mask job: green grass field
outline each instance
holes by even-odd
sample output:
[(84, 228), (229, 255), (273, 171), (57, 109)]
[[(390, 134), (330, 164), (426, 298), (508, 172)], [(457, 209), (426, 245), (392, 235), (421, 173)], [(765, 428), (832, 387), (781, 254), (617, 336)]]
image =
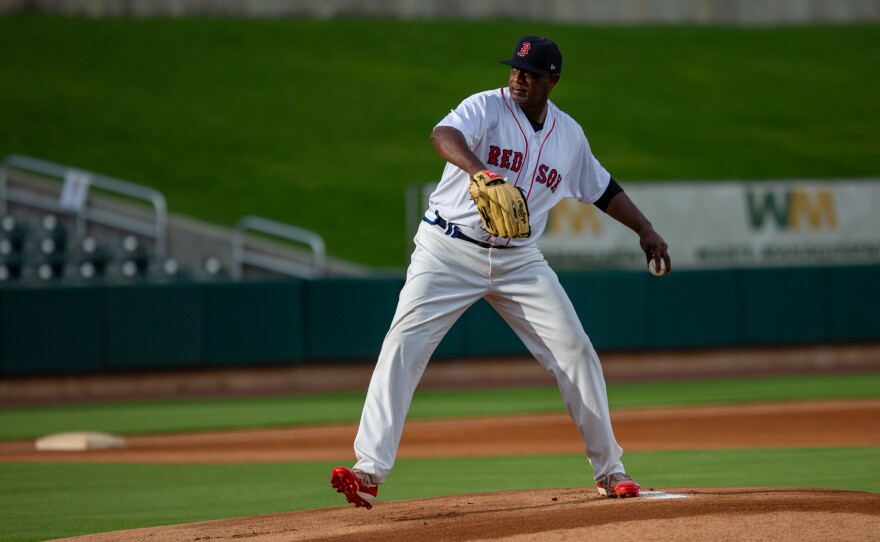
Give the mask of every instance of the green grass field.
[[(333, 462), (305, 462), (277, 464), (203, 465), (0, 463), (0, 541), (30, 541), (112, 530), (265, 514), (342, 505), (339, 498), (326, 484)], [(0, 439), (22, 438), (52, 431), (83, 429), (114, 430), (125, 434), (186, 429), (357, 421), (363, 394), (329, 394), (323, 395), (220, 401), (171, 401), (32, 408), (8, 408), (0, 410)], [(626, 453), (627, 469), (646, 487), (729, 486), (817, 487), (880, 492), (880, 447), (760, 449)], [(521, 489), (590, 486), (591, 474), (582, 455), (415, 460), (401, 460), (380, 494), (383, 501), (454, 494)], [(706, 380), (609, 385), (609, 398), (613, 408), (822, 399), (880, 398), (880, 373), (865, 374)], [(562, 411), (558, 391), (549, 387), (500, 390), (430, 391), (417, 392), (410, 419), (516, 413)], [(515, 477), (498, 474), (516, 471)], [(571, 472), (583, 473), (574, 479)]]
[[(255, 214), (313, 229), (326, 238), (330, 254), (385, 268), (405, 266), (404, 192), (408, 184), (436, 180), (443, 166), (427, 139), (433, 125), (470, 93), (506, 85), (506, 68), (497, 61), (508, 56), (517, 38), (526, 32), (548, 35), (560, 43), (564, 56), (564, 77), (551, 98), (582, 123), (597, 157), (623, 183), (659, 179), (837, 178), (879, 175), (880, 167), (880, 25), (765, 28), (659, 27), (594, 27), (510, 21), (496, 23), (191, 19), (123, 20), (14, 16), (0, 18), (0, 156), (19, 152), (156, 187), (167, 195), (170, 211), (230, 226), (242, 215)], [(461, 35), (493, 36), (479, 45)]]

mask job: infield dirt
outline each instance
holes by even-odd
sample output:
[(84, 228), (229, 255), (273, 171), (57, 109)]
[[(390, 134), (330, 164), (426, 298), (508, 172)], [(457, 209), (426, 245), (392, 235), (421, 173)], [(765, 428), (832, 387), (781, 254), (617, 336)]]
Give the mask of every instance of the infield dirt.
[(880, 495), (832, 490), (771, 488), (707, 489), (674, 488), (666, 490), (686, 498), (611, 500), (580, 489), (561, 489), (475, 494), (381, 503), (369, 511), (344, 507), (99, 534), (65, 540), (84, 542), (185, 541), (228, 541), (255, 540), (264, 542), (305, 541), (339, 542), (355, 540), (366, 542), (408, 541), (413, 542), (499, 540), (511, 542), (596, 540), (699, 541), (713, 540), (788, 541), (868, 540), (880, 530)]
[[(774, 488), (643, 488), (643, 498), (614, 500), (598, 496), (593, 488), (568, 488), (460, 495), (403, 501), (380, 502), (370, 511), (342, 505), (338, 507), (90, 535), (68, 539), (83, 542), (116, 541), (120, 542), (251, 541), (268, 542), (312, 540), (329, 541), (468, 541), (475, 540), (538, 541), (589, 540), (635, 538), (642, 540), (823, 540), (869, 540), (880, 531), (880, 494), (820, 489)], [(613, 411), (616, 435), (628, 451), (674, 449), (880, 445), (880, 399)], [(344, 464), (351, 463), (351, 444), (356, 428), (351, 425), (129, 437), (124, 449), (81, 452), (35, 452), (32, 441), (0, 444), (0, 461), (64, 461), (188, 463), (223, 463), (269, 461), (338, 460)], [(478, 418), (452, 421), (410, 421), (405, 430), (399, 457), (443, 457), (511, 454), (582, 453), (582, 443), (571, 421), (564, 415)]]
[[(628, 452), (642, 451), (768, 447), (843, 446), (880, 446), (880, 399), (852, 401), (826, 401), (611, 411), (616, 437)], [(179, 464), (309, 461), (339, 460), (345, 464), (353, 460), (352, 446), (357, 426), (339, 425), (259, 429), (181, 434), (131, 436), (126, 438), (124, 448), (73, 452), (36, 451), (33, 441), (0, 442), (0, 461), (125, 462)], [(398, 458), (468, 457), (570, 453), (583, 453), (583, 443), (572, 421), (564, 413), (526, 416), (472, 418), (451, 420), (413, 420), (406, 424)]]

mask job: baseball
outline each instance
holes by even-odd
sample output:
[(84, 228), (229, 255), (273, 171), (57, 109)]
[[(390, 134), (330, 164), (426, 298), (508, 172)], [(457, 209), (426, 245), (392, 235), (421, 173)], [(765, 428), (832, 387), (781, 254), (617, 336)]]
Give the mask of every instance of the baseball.
[(651, 274), (655, 276), (661, 276), (666, 274), (666, 268), (665, 261), (661, 259), (660, 267), (658, 270), (654, 259), (651, 259), (648, 264), (648, 268)]

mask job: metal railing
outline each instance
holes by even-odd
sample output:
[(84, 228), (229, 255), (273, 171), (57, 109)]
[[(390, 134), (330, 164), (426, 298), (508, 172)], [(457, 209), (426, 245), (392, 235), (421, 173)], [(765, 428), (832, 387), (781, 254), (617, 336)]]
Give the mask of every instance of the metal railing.
[[(232, 243), (233, 277), (242, 278), (244, 264), (291, 276), (300, 277), (317, 277), (325, 274), (326, 268), (326, 246), (322, 237), (317, 233), (294, 226), (255, 216), (245, 216), (238, 220), (234, 228)], [(245, 245), (245, 235), (247, 231), (254, 231), (282, 238), (307, 245), (312, 249), (312, 261), (310, 265), (294, 262), (288, 259), (248, 249)]]
[(421, 217), (428, 207), (428, 201), (431, 194), (437, 188), (438, 182), (422, 182), (408, 185), (406, 190), (405, 199), (405, 229), (407, 252), (406, 256), (408, 258), (414, 247), (413, 239), (421, 221)]
[[(151, 238), (155, 241), (155, 254), (157, 258), (164, 259), (167, 252), (167, 208), (166, 201), (162, 193), (152, 188), (72, 167), (25, 156), (13, 154), (6, 157), (3, 161), (3, 170), (0, 176), (0, 213), (7, 214), (7, 201), (51, 212), (71, 216), (75, 219), (77, 238), (82, 239), (87, 233), (89, 224), (94, 223)], [(59, 199), (45, 195), (9, 186), (8, 169), (34, 173), (51, 178), (64, 179), (73, 172), (87, 177), (89, 186), (114, 194), (147, 202), (153, 209), (152, 221), (129, 216), (122, 212), (94, 207), (87, 204), (77, 209), (72, 209), (62, 206)]]

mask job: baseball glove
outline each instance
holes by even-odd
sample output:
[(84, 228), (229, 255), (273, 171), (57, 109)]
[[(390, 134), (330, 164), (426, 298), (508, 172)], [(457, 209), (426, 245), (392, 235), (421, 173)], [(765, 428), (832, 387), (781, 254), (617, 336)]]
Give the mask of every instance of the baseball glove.
[(485, 231), (496, 237), (521, 238), (529, 237), (530, 233), (529, 214), (528, 207), (522, 190), (507, 183), (506, 179), (495, 173), (488, 170), (484, 170), (471, 177), (470, 194), (479, 211)]

